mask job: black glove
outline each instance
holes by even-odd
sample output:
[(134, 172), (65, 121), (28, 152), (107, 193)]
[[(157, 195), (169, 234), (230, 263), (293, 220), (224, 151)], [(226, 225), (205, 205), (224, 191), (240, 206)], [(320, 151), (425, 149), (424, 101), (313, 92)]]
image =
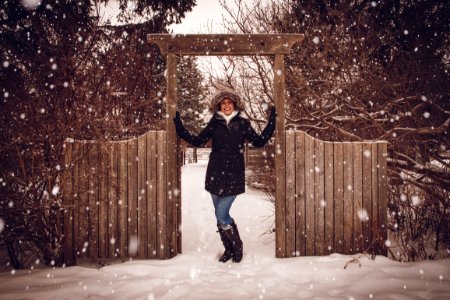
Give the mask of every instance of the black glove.
[(270, 109), (270, 113), (269, 120), (274, 120), (276, 117), (277, 116), (275, 107), (273, 105)]
[(183, 125), (181, 120), (179, 111), (176, 111), (176, 112), (175, 116), (173, 120), (176, 128), (176, 130), (178, 133), (183, 129)]
[(175, 118), (174, 116), (173, 120), (175, 124), (175, 125), (180, 124), (182, 124), (182, 121), (181, 120), (179, 111), (176, 111)]

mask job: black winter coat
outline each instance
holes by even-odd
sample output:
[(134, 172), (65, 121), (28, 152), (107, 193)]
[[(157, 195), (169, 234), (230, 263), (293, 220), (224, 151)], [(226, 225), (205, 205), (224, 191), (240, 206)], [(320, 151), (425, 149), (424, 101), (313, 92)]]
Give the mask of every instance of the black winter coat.
[(227, 125), (225, 119), (216, 113), (212, 117), (208, 125), (202, 130), (198, 136), (192, 135), (185, 129), (180, 121), (175, 120), (176, 129), (179, 136), (195, 147), (199, 147), (203, 145), (210, 139), (212, 139), (212, 148), (207, 169), (205, 181), (205, 189), (209, 192), (216, 195), (223, 196), (237, 195), (245, 192), (245, 175), (244, 144), (245, 140), (249, 141), (256, 147), (263, 147), (271, 137), (275, 129), (275, 112), (273, 109), (267, 126), (259, 136), (252, 127), (249, 121), (238, 114)]

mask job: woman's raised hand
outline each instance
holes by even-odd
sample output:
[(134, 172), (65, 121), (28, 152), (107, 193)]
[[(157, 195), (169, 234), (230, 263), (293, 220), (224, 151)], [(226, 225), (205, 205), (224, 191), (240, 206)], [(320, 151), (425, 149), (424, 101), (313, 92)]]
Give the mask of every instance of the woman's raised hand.
[(183, 125), (181, 120), (179, 111), (176, 111), (175, 117), (173, 119), (176, 129), (177, 133), (180, 133), (183, 128)]
[(277, 114), (276, 115), (276, 111), (275, 106), (272, 106), (270, 109), (270, 113), (269, 120), (275, 119)]

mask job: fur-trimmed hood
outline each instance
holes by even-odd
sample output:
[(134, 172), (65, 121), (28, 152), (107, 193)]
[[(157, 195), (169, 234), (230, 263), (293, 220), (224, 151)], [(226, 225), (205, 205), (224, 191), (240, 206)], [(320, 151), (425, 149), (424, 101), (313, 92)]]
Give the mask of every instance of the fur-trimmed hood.
[(220, 87), (216, 93), (211, 100), (211, 104), (210, 109), (212, 112), (216, 112), (220, 110), (220, 109), (219, 105), (222, 100), (226, 98), (231, 99), (235, 104), (235, 109), (239, 111), (243, 111), (244, 110), (244, 106), (242, 102), (241, 98), (235, 91), (230, 88)]

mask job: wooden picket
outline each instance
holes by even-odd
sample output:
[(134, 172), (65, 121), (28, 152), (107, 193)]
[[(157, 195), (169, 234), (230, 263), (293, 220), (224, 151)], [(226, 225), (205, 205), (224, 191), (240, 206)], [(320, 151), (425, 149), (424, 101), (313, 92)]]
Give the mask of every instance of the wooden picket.
[(75, 264), (78, 258), (119, 258), (123, 259), (131, 257), (167, 259), (179, 253), (181, 240), (178, 236), (178, 230), (181, 219), (176, 216), (167, 218), (168, 209), (172, 214), (181, 206), (179, 193), (171, 192), (169, 204), (167, 181), (167, 152), (165, 131), (151, 131), (139, 137), (128, 141), (110, 142), (97, 142), (79, 141), (65, 142), (65, 163), (66, 167), (64, 193), (65, 214), (64, 219), (64, 260), (67, 265)]
[(284, 219), (279, 221), (276, 228), (277, 240), (277, 257), (308, 256), (335, 253), (349, 254), (366, 251), (386, 255), (386, 249), (382, 246), (386, 238), (387, 190), (387, 142), (366, 142), (358, 143), (326, 142), (316, 139), (301, 131), (285, 131), (286, 182), (284, 189), (286, 194)]

